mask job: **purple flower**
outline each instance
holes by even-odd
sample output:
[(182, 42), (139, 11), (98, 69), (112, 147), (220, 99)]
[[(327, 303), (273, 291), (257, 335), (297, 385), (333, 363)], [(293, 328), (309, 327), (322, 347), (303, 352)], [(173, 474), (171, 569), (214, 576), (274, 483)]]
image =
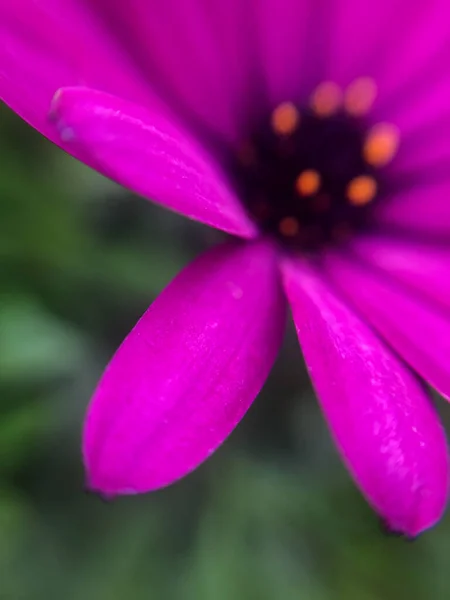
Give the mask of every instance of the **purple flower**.
[(413, 536), (437, 521), (445, 508), (448, 484), (448, 458), (444, 433), (422, 380), (450, 398), (450, 242), (450, 6), (447, 0), (357, 2), (353, 0), (166, 0), (162, 2), (147, 0), (4, 0), (0, 7), (0, 96), (23, 118), (64, 149), (107, 176), (169, 208), (224, 231), (236, 238), (202, 255), (169, 285), (129, 334), (107, 368), (88, 410), (83, 447), (90, 487), (108, 495), (143, 492), (164, 486), (185, 475), (210, 455), (243, 417), (268, 375), (283, 337), (286, 304), (290, 305), (303, 353), (323, 410), (346, 465), (370, 503), (392, 529)]

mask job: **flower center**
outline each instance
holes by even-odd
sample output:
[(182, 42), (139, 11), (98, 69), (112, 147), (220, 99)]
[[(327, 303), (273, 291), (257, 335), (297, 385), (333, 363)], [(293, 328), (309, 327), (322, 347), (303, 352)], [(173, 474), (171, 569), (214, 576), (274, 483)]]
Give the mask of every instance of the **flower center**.
[(397, 128), (389, 123), (379, 123), (368, 129), (363, 122), (376, 97), (376, 85), (369, 77), (355, 80), (344, 92), (332, 82), (324, 82), (316, 88), (307, 106), (299, 107), (290, 102), (280, 103), (239, 149), (234, 170), (248, 210), (263, 231), (272, 234), (289, 246), (309, 250), (315, 250), (327, 244), (341, 241), (367, 224), (370, 211), (383, 193), (384, 185), (381, 168), (391, 161), (397, 151), (400, 137)]

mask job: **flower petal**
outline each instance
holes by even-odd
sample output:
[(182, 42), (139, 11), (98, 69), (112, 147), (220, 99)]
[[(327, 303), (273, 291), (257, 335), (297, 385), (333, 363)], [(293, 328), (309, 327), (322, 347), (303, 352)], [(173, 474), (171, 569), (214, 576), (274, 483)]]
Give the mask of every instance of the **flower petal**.
[[(429, 117), (434, 116), (434, 122), (428, 123), (424, 122), (421, 127), (414, 129), (410, 133), (405, 135), (405, 131), (400, 128), (400, 143), (398, 153), (390, 165), (386, 168), (385, 177), (390, 183), (398, 189), (407, 188), (420, 190), (420, 187), (425, 187), (442, 183), (449, 185), (449, 174), (448, 165), (450, 161), (450, 110), (446, 120), (437, 118), (437, 113), (430, 110)], [(446, 100), (450, 102), (450, 84)]]
[(352, 0), (338, 0), (330, 3), (331, 16), (333, 25), (329, 32), (330, 40), (330, 51), (328, 65), (328, 76), (341, 85), (348, 85), (356, 77), (363, 75), (375, 75), (376, 67), (379, 60), (380, 53), (388, 42), (396, 39), (399, 25), (405, 17), (405, 0), (381, 0), (370, 3), (356, 2)]
[(247, 1), (238, 0), (210, 3), (199, 0), (167, 0), (163, 2), (147, 0), (103, 0), (99, 5), (99, 13), (139, 66), (142, 73), (161, 97), (165, 98), (178, 113), (192, 118), (231, 142), (240, 141), (239, 119), (242, 115), (243, 103), (252, 91), (251, 82), (255, 65), (249, 61), (252, 47), (250, 35), (254, 27), (254, 15)]
[(420, 2), (412, 3), (408, 0), (400, 0), (399, 4), (388, 0), (381, 0), (381, 3), (394, 8), (390, 22), (386, 22), (380, 32), (379, 40), (382, 44), (376, 56), (377, 69), (387, 111), (396, 110), (400, 116), (403, 111), (408, 111), (409, 103), (413, 105), (424, 96), (433, 94), (433, 88), (439, 80), (449, 80), (448, 63), (450, 59), (449, 35), (450, 31), (450, 6), (447, 0), (433, 0), (433, 2)]
[(449, 275), (450, 255), (450, 249), (449, 245), (441, 246), (428, 244), (417, 241), (401, 240), (377, 236), (366, 236), (354, 242), (352, 246), (353, 251), (365, 262), (385, 272), (389, 277), (406, 285), (419, 294), (440, 305), (444, 309), (450, 312), (450, 279)]
[(428, 382), (450, 400), (450, 371), (448, 358), (450, 354), (450, 320), (448, 311), (444, 311), (382, 273), (342, 254), (331, 253), (326, 256), (325, 264), (328, 274), (338, 288), (377, 331), (396, 351), (406, 361)]
[[(448, 43), (450, 8), (446, 0), (435, 0), (431, 3), (421, 2), (412, 3), (408, 0), (380, 0), (370, 3), (358, 3), (353, 0), (337, 0), (328, 7), (333, 25), (329, 32), (331, 42), (328, 66), (329, 71), (328, 76), (343, 85), (347, 85), (356, 77), (369, 74), (375, 78), (380, 90), (380, 102), (388, 108), (387, 103), (394, 101), (392, 95), (400, 93), (406, 86), (411, 85), (424, 90), (428, 87), (425, 83), (427, 76), (439, 71), (443, 75), (447, 70), (450, 47)], [(414, 95), (408, 93), (408, 101)]]
[(336, 441), (351, 472), (372, 505), (386, 521), (392, 530), (414, 536), (435, 523), (443, 512), (446, 503), (448, 483), (448, 460), (445, 436), (437, 415), (423, 389), (407, 368), (380, 340), (335, 294), (319, 273), (305, 264), (295, 261), (284, 264), (284, 284), (291, 306), (301, 346), (324, 412)]
[(178, 0), (168, 0), (162, 3), (145, 0), (82, 2), (78, 0), (6, 0), (0, 4), (0, 98), (33, 126), (52, 139), (52, 133), (45, 121), (48, 107), (56, 90), (66, 86), (88, 86), (144, 104), (156, 102), (156, 95), (175, 113), (206, 134), (214, 131), (230, 141), (239, 138), (238, 120), (243, 111), (243, 99), (251, 96), (253, 64), (246, 59), (250, 47), (246, 33), (254, 28), (238, 0), (231, 0), (212, 10), (198, 0), (188, 3)]
[[(394, 182), (400, 178), (410, 184), (422, 183), (429, 184), (440, 181), (449, 181), (448, 165), (450, 160), (450, 74), (447, 68), (442, 68), (442, 74), (438, 81), (430, 80), (428, 84), (419, 88), (408, 94), (408, 102), (404, 103), (404, 96), (395, 104), (387, 104), (383, 114), (384, 119), (393, 123), (398, 127), (400, 134), (400, 142), (398, 154), (387, 169), (386, 177)], [(450, 62), (450, 45), (446, 65)]]
[(140, 102), (149, 102), (150, 95), (146, 84), (115, 40), (95, 16), (89, 3), (76, 0), (5, 0), (0, 3), (0, 98), (34, 127), (61, 146), (61, 141), (46, 119), (54, 93), (62, 86), (88, 85), (113, 93), (119, 94), (124, 98)]
[[(299, 90), (309, 89), (315, 82), (310, 79), (318, 74), (317, 61), (319, 47), (325, 47), (324, 36), (317, 33), (323, 31), (323, 21), (325, 14), (320, 12), (320, 27), (314, 26), (313, 19), (318, 10), (313, 2), (285, 0), (265, 0), (261, 2), (255, 2), (255, 16), (259, 33), (260, 59), (263, 65), (268, 97), (273, 107), (284, 101), (299, 100)], [(314, 40), (319, 41), (318, 47), (312, 45)], [(313, 53), (316, 60), (311, 61)]]
[(179, 129), (161, 113), (146, 109), (117, 97), (87, 88), (63, 88), (54, 98), (51, 115), (67, 147), (76, 149), (77, 153), (102, 173), (138, 193), (182, 214), (231, 233), (247, 237), (255, 235), (256, 229), (222, 175), (212, 164), (195, 142)]
[(228, 435), (244, 415), (266, 379), (282, 340), (285, 318), (285, 304), (278, 278), (276, 253), (272, 247), (259, 242), (248, 244), (227, 244), (204, 254), (179, 275), (150, 307), (120, 347), (103, 376), (88, 412), (84, 436), (84, 450), (89, 486), (108, 495), (148, 491), (168, 484), (188, 473), (209, 456)]
[(395, 227), (411, 233), (423, 232), (432, 236), (444, 235), (448, 236), (450, 229), (450, 181), (446, 183), (423, 185), (404, 191), (384, 199), (374, 212), (374, 221), (382, 227)]
[(447, 0), (437, 0), (431, 3), (412, 3), (408, 0), (381, 0), (377, 2), (356, 4), (353, 0), (340, 0), (334, 3), (333, 27), (330, 32), (331, 48), (328, 77), (346, 87), (355, 77), (367, 75), (373, 78), (378, 89), (374, 104), (367, 118), (369, 123), (387, 121), (397, 126), (400, 134), (400, 144), (398, 154), (386, 170), (386, 178), (398, 186), (404, 186), (405, 180), (409, 187), (422, 183), (435, 184), (448, 179), (448, 165), (450, 157), (450, 73), (448, 66), (450, 59), (450, 6)]

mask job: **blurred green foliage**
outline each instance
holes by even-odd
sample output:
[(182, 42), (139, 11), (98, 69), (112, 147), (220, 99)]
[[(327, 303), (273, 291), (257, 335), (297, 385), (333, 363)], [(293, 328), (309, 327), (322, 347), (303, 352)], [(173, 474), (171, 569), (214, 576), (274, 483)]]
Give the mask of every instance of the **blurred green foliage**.
[(450, 543), (450, 517), (413, 543), (386, 536), (339, 461), (310, 388), (292, 331), (266, 388), (238, 430), (210, 461), (182, 482), (152, 495), (120, 499), (108, 505), (84, 493), (79, 442), (83, 413), (96, 381), (117, 345), (161, 288), (200, 250), (214, 242), (215, 233), (155, 207), (108, 182), (59, 151), (4, 108), (0, 107), (0, 600), (120, 600), (124, 599), (199, 600), (331, 599), (370, 600), (450, 598), (450, 581), (447, 566)]

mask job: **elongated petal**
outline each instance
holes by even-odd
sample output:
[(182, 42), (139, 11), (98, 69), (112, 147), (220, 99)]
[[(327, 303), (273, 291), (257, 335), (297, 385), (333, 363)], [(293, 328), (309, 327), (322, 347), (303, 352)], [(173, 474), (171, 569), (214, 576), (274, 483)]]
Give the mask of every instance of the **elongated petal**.
[(162, 113), (151, 111), (117, 97), (87, 88), (65, 88), (59, 91), (53, 102), (51, 116), (67, 146), (72, 147), (101, 172), (136, 192), (187, 216), (234, 234), (249, 237), (255, 235), (255, 230), (241, 205), (223, 177), (192, 139), (174, 126)]
[(428, 382), (447, 398), (450, 398), (450, 314), (424, 298), (397, 283), (393, 279), (379, 271), (339, 254), (330, 254), (325, 263), (329, 275), (340, 290), (366, 319), (407, 362)]
[(275, 251), (262, 243), (222, 246), (206, 253), (184, 270), (166, 289), (144, 315), (123, 343), (108, 367), (93, 398), (87, 417), (84, 438), (84, 452), (90, 488), (109, 495), (148, 491), (168, 484), (188, 473), (209, 456), (227, 436), (244, 415), (263, 384), (277, 354), (283, 336), (285, 305), (279, 282)]
[(370, 3), (356, 3), (352, 0), (339, 0), (331, 3), (330, 12), (333, 26), (329, 30), (329, 55), (327, 77), (345, 86), (359, 76), (371, 76), (375, 82), (377, 91), (373, 107), (367, 116), (369, 122), (387, 121), (396, 125), (400, 133), (400, 147), (396, 158), (387, 168), (389, 182), (402, 175), (407, 181), (437, 183), (444, 177), (448, 180), (448, 163), (450, 155), (450, 73), (448, 66), (450, 59), (450, 4), (445, 0), (437, 0), (431, 3), (421, 2), (412, 3), (408, 0), (382, 0)]
[(341, 84), (348, 84), (357, 76), (374, 74), (372, 69), (378, 65), (380, 52), (386, 44), (395, 40), (394, 35), (405, 14), (405, 0), (381, 0), (375, 3), (358, 3), (353, 0), (339, 0), (330, 3), (333, 26), (330, 32), (328, 72), (329, 77)]
[(45, 121), (48, 107), (56, 90), (65, 86), (85, 85), (140, 102), (157, 96), (174, 113), (206, 135), (212, 131), (229, 141), (236, 140), (239, 135), (238, 121), (242, 118), (243, 98), (249, 99), (252, 89), (251, 81), (255, 66), (247, 60), (249, 45), (247, 33), (255, 28), (238, 0), (210, 7), (201, 1), (167, 0), (163, 2), (151, 0), (97, 0), (93, 2), (81, 0), (3, 0), (0, 4), (0, 97), (33, 126), (52, 139), (52, 133)]
[(62, 86), (89, 85), (140, 102), (149, 102), (149, 87), (136, 70), (116, 38), (108, 30), (92, 11), (95, 3), (83, 2), (76, 0), (3, 0), (0, 4), (0, 98), (33, 126), (55, 142), (63, 145), (46, 119), (54, 93)]
[(450, 231), (450, 181), (444, 183), (424, 185), (385, 198), (374, 213), (374, 220), (382, 227), (386, 225), (390, 227), (394, 226), (414, 233), (423, 233), (436, 236), (445, 234), (447, 238)]
[(284, 284), (291, 306), (301, 346), (324, 412), (336, 441), (351, 472), (369, 501), (393, 530), (413, 537), (435, 523), (441, 515), (446, 503), (448, 483), (448, 462), (445, 436), (437, 415), (424, 391), (407, 368), (379, 338), (339, 299), (317, 271), (300, 262), (289, 262), (284, 265)]
[[(442, 65), (437, 77), (430, 78), (430, 84), (425, 86), (421, 85), (412, 93), (408, 93), (408, 102), (404, 102), (404, 96), (400, 95), (398, 102), (394, 105), (387, 103), (383, 112), (384, 118), (394, 123), (398, 127), (400, 134), (400, 140), (399, 151), (394, 160), (387, 169), (387, 176), (392, 183), (399, 179), (411, 187), (420, 185), (435, 184), (443, 181), (448, 184), (449, 178), (448, 166), (450, 159), (450, 74), (448, 69)], [(445, 65), (450, 61), (450, 45), (447, 40), (448, 50)]]
[[(268, 97), (273, 106), (287, 100), (304, 100), (308, 89), (317, 82), (313, 78), (321, 75), (318, 71), (318, 56), (320, 49), (326, 48), (326, 37), (324, 33), (324, 25), (325, 13), (313, 2), (309, 2), (290, 0), (265, 0), (254, 3), (256, 24), (258, 28), (259, 56), (261, 62), (264, 67), (264, 74)], [(321, 25), (313, 21), (315, 16)], [(310, 59), (314, 54), (314, 62)]]
[(250, 36), (255, 29), (255, 21), (251, 3), (246, 0), (228, 0), (224, 2), (205, 2), (201, 0), (164, 0), (102, 0), (96, 4), (99, 15), (104, 19), (115, 36), (122, 41), (123, 49), (131, 55), (145, 77), (156, 91), (178, 112), (193, 122), (204, 126), (230, 142), (240, 141), (239, 121), (246, 101), (250, 101), (253, 89), (252, 82), (255, 66), (250, 60), (253, 44)]
[(445, 59), (448, 54), (448, 26), (450, 10), (447, 0), (435, 0), (431, 3), (420, 2), (412, 3), (408, 0), (381, 0), (371, 3), (357, 3), (352, 0), (338, 0), (330, 3), (329, 9), (333, 25), (329, 32), (330, 39), (329, 52), (328, 76), (343, 84), (349, 84), (354, 77), (366, 74), (375, 77), (386, 100), (401, 90), (407, 84), (423, 82), (428, 73), (434, 73), (434, 68), (438, 63), (442, 74), (445, 70)]
[[(389, 22), (385, 22), (383, 30), (378, 42), (377, 57), (373, 56), (383, 94), (383, 103), (387, 110), (396, 112), (400, 118), (403, 112), (408, 112), (410, 107), (414, 111), (423, 100), (434, 95), (433, 89), (441, 82), (449, 81), (448, 62), (450, 58), (450, 47), (448, 41), (450, 17), (450, 6), (446, 0), (433, 0), (433, 2), (418, 2), (412, 3), (408, 0), (397, 2), (383, 1), (378, 4), (384, 4), (393, 11)], [(441, 108), (445, 105), (441, 98)]]
[(361, 260), (382, 270), (393, 279), (403, 283), (419, 294), (427, 298), (431, 301), (441, 306), (450, 313), (450, 249), (448, 245), (440, 246), (436, 244), (422, 243), (415, 241), (393, 239), (382, 236), (366, 236), (353, 243), (352, 248)]

